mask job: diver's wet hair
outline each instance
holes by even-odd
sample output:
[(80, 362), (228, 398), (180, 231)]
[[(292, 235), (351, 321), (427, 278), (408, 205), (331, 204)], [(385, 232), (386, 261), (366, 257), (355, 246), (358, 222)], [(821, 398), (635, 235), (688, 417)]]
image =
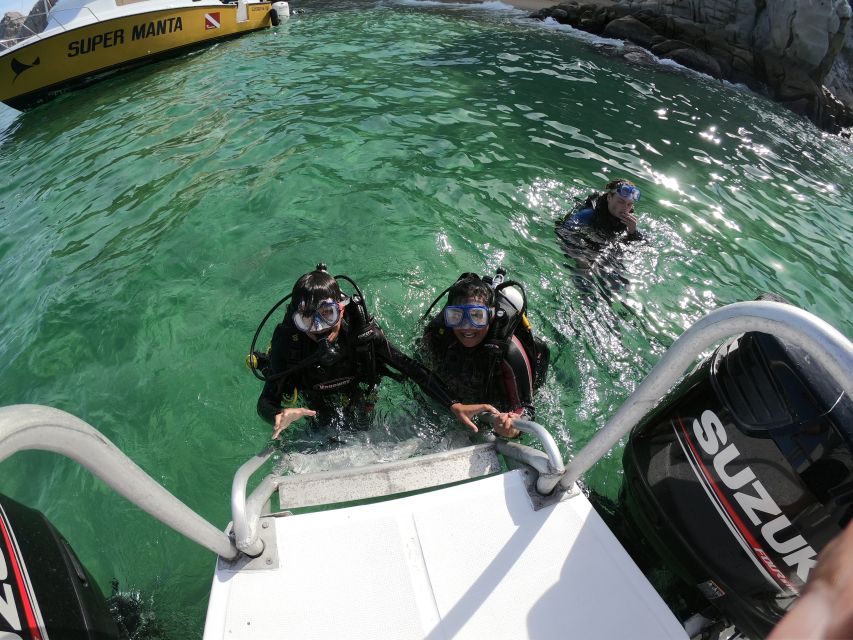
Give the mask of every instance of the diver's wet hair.
[(609, 192), (614, 191), (619, 187), (623, 185), (632, 186), (637, 186), (629, 180), (621, 178), (616, 179), (612, 180), (605, 185), (605, 190)]
[(494, 293), (492, 287), (476, 274), (469, 273), (463, 275), (453, 284), (448, 293), (448, 303), (452, 305), (457, 304), (467, 299), (479, 299), (485, 301), (490, 308), (494, 303)]
[(291, 305), (298, 309), (304, 302), (304, 308), (310, 311), (315, 310), (322, 301), (330, 299), (341, 302), (345, 297), (342, 292), (338, 283), (327, 271), (315, 270), (300, 277), (295, 284), (292, 291)]

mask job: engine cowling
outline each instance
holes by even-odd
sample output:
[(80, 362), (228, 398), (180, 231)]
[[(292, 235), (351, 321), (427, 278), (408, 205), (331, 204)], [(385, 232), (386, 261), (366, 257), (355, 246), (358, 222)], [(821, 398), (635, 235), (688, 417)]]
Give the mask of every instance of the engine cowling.
[(621, 500), (633, 526), (682, 579), (697, 588), (721, 613), (753, 638), (766, 635), (796, 600), (822, 548), (850, 522), (853, 508), (853, 405), (837, 383), (804, 352), (766, 334), (747, 333), (723, 345), (676, 389), (657, 410), (633, 430), (623, 456), (625, 478)]
[(73, 640), (110, 640), (124, 637), (111, 616), (103, 594), (76, 556), (67, 541), (40, 512), (22, 505), (0, 494), (0, 599), (0, 636), (5, 640), (42, 640), (46, 638), (59, 638)]

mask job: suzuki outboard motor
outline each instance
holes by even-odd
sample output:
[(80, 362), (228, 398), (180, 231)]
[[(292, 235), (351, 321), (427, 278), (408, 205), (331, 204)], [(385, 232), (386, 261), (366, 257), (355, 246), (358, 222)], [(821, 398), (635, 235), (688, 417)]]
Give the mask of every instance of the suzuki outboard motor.
[(100, 590), (75, 555), (68, 543), (41, 513), (0, 495), (0, 637), (4, 640), (109, 640), (126, 637), (120, 634)]
[(683, 381), (661, 406), (633, 430), (623, 456), (625, 476), (621, 499), (632, 525), (683, 580), (695, 587), (728, 619), (751, 638), (764, 637), (794, 603), (815, 564), (817, 553), (850, 521), (853, 510), (853, 405), (836, 384), (805, 352), (763, 333), (747, 333), (725, 344)]

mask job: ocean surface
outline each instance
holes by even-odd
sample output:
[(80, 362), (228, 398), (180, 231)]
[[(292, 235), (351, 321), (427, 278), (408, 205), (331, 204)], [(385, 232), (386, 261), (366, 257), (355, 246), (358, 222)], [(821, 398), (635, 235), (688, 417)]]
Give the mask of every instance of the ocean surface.
[[(551, 372), (537, 403), (539, 421), (553, 433), (567, 457), (591, 438), (684, 329), (712, 309), (774, 291), (852, 336), (853, 157), (849, 145), (746, 90), (670, 65), (628, 62), (618, 54), (622, 45), (538, 22), (502, 4), (448, 5), (426, 2), (330, 2), (293, 3), (305, 12), (276, 28), (107, 79), (24, 114), (0, 106), (0, 404), (39, 403), (64, 409), (94, 425), (160, 483), (219, 528), (228, 524), (231, 477), (239, 465), (265, 446), (271, 430), (254, 412), (260, 384), (242, 364), (254, 331), (266, 311), (318, 262), (355, 279), (390, 338), (408, 352), (423, 328), (419, 318), (434, 297), (464, 271), (491, 273), (500, 265), (526, 286), (533, 329), (551, 345)], [(135, 598), (145, 619), (138, 638), (200, 639), (215, 557), (130, 505), (80, 467), (54, 454), (28, 451), (0, 464), (3, 493), (43, 511), (66, 536), (107, 594), (114, 578), (122, 595)], [(572, 252), (555, 233), (555, 222), (611, 177), (632, 177), (643, 191), (638, 210), (644, 242), (606, 247), (592, 271), (578, 274)], [(396, 457), (470, 441), (455, 424), (406, 385), (384, 381), (375, 424), (350, 440), (356, 459)], [(595, 491), (615, 499), (622, 481), (618, 449), (585, 477)], [(310, 444), (295, 435), (284, 446), (284, 456)]]

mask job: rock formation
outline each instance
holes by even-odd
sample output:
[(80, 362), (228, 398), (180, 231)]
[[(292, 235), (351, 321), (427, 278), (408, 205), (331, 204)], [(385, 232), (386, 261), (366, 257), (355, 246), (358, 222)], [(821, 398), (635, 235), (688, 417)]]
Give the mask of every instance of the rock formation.
[[(829, 73), (823, 82), (836, 97), (849, 106), (853, 106), (853, 22), (848, 30), (844, 45)], [(851, 0), (851, 5), (853, 5), (853, 0)]]
[(611, 3), (572, 1), (533, 13), (533, 18), (550, 18), (589, 32), (630, 41), (649, 50), (658, 57), (671, 59), (712, 76), (743, 84), (781, 103), (796, 113), (806, 116), (823, 129), (834, 132), (853, 126), (853, 94), (851, 56), (851, 0), (615, 0)]
[(57, 0), (38, 0), (30, 11), (26, 19), (24, 26), (25, 31), (35, 34), (40, 33), (47, 27), (47, 15), (51, 8), (56, 4)]
[(57, 0), (36, 0), (26, 17), (16, 11), (10, 11), (5, 14), (0, 22), (0, 40), (21, 38), (40, 33), (44, 30), (47, 24), (47, 12), (56, 4)]
[(16, 38), (20, 32), (24, 24), (25, 16), (19, 12), (13, 11), (8, 11), (0, 21), (0, 41)]

